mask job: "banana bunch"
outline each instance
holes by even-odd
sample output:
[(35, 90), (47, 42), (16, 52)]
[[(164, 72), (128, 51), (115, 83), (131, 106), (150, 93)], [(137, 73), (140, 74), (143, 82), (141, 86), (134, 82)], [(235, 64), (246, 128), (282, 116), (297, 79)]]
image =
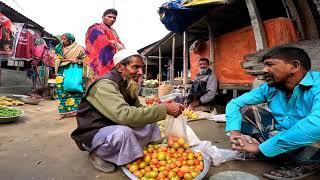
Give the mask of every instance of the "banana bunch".
[(182, 116), (183, 114), (186, 118), (187, 116), (187, 119), (196, 119), (200, 116), (198, 114), (191, 109), (190, 108), (186, 108), (182, 113)]
[(6, 97), (7, 96), (0, 96), (0, 105), (3, 106), (11, 106), (15, 105), (13, 106), (23, 105), (24, 103), (18, 100)]

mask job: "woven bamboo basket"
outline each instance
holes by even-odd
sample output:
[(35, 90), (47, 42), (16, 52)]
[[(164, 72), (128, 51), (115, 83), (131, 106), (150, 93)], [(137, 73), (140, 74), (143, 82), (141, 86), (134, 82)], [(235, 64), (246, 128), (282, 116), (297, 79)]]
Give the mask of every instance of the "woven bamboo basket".
[(172, 93), (173, 89), (173, 86), (169, 83), (162, 82), (162, 84), (161, 82), (158, 88), (158, 97), (160, 98), (171, 93)]

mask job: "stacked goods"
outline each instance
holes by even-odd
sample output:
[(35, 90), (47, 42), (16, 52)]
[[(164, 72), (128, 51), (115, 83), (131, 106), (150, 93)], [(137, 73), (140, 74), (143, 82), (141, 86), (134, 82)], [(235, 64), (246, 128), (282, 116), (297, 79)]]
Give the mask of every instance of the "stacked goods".
[(156, 104), (158, 104), (160, 100), (160, 98), (153, 96), (149, 96), (145, 98), (145, 101), (146, 105), (150, 106)]
[(15, 105), (13, 106), (23, 105), (24, 103), (18, 100), (6, 97), (7, 96), (0, 96), (0, 106), (11, 106)]
[(1, 107), (0, 108), (0, 116), (1, 118), (14, 117), (21, 116), (23, 112), (23, 111), (17, 108)]
[(149, 88), (155, 88), (159, 86), (158, 80), (144, 80), (143, 82), (143, 86)]
[(163, 179), (183, 179), (190, 180), (196, 178), (201, 172), (204, 168), (204, 164), (202, 154), (199, 152), (194, 152), (190, 149), (188, 144), (184, 138), (179, 138), (175, 136), (168, 137), (168, 145), (148, 145), (144, 150), (144, 156), (127, 165), (127, 167), (131, 173), (132, 173), (138, 178), (142, 180)]
[(199, 116), (196, 112), (189, 108), (186, 108), (182, 113), (182, 115), (186, 117), (188, 119), (193, 120), (199, 118)]
[(158, 91), (158, 96), (161, 97), (162, 97), (169, 94), (173, 91), (173, 88), (171, 84), (161, 83), (163, 84), (160, 84)]

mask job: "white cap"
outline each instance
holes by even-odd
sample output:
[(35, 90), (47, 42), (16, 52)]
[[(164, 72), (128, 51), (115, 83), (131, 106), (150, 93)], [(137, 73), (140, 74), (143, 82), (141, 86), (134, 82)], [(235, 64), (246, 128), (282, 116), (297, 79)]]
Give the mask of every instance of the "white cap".
[(116, 65), (123, 60), (129, 57), (134, 55), (138, 55), (141, 56), (137, 51), (128, 49), (123, 49), (119, 51), (113, 56), (114, 64), (115, 65)]

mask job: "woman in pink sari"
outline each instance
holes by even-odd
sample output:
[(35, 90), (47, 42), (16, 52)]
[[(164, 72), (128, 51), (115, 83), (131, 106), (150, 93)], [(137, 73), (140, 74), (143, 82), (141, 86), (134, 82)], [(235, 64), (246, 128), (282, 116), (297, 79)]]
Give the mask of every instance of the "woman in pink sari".
[(123, 49), (124, 47), (119, 38), (115, 30), (111, 26), (115, 23), (117, 15), (117, 11), (114, 9), (109, 9), (104, 12), (102, 18), (103, 22), (94, 24), (95, 25), (90, 26), (86, 34), (85, 45), (86, 43), (86, 53), (87, 57), (84, 63), (85, 63), (87, 70), (87, 75), (89, 83), (93, 80), (102, 75), (110, 71), (114, 66), (113, 57), (115, 53), (119, 50)]

